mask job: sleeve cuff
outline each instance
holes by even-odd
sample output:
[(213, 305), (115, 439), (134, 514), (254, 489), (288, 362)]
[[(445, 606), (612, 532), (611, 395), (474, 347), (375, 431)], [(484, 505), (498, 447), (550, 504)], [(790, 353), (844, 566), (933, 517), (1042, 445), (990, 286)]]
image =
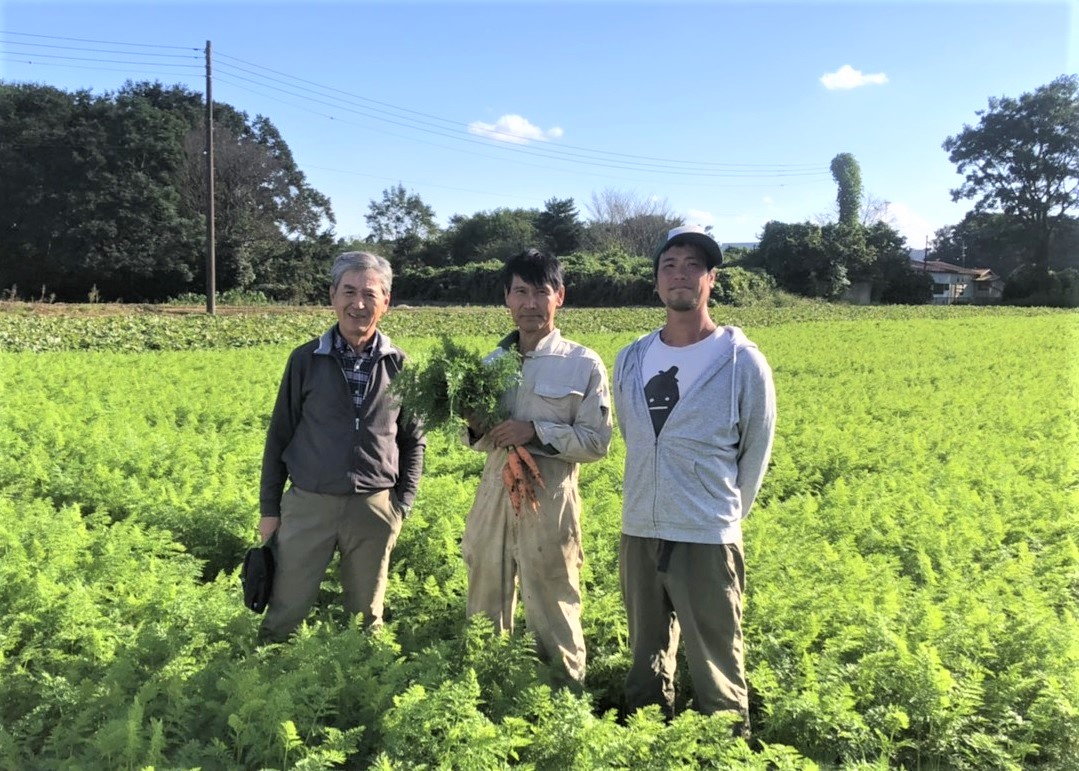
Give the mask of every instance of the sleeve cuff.
[(557, 456), (561, 452), (547, 440), (544, 435), (546, 432), (546, 426), (537, 421), (532, 421), (535, 433), (535, 441), (538, 447), (550, 456)]

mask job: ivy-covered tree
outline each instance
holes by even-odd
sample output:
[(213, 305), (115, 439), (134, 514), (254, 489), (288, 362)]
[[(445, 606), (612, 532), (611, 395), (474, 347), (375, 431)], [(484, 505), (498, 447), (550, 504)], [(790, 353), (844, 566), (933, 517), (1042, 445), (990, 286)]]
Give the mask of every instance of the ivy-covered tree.
[(787, 291), (805, 296), (837, 300), (853, 282), (864, 281), (874, 282), (874, 295), (880, 300), (884, 286), (879, 262), (882, 258), (909, 263), (904, 238), (886, 223), (877, 223), (868, 229), (860, 224), (830, 223), (822, 226), (814, 223), (786, 223), (773, 221), (766, 224), (756, 251), (745, 261), (751, 265), (760, 265), (775, 278), (778, 285)]
[(975, 113), (981, 118), (976, 126), (966, 125), (960, 133), (945, 140), (943, 147), (964, 178), (962, 185), (951, 191), (953, 200), (974, 199), (976, 213), (1001, 213), (1022, 222), (1029, 245), (1029, 261), (1036, 272), (1047, 274), (1050, 268), (1051, 241), (1069, 213), (1079, 208), (1079, 75), (1064, 76), (1019, 97), (989, 98), (988, 109)]
[(835, 156), (831, 162), (831, 172), (838, 186), (837, 203), (839, 222), (844, 225), (853, 226), (859, 224), (859, 213), (862, 196), (862, 184), (859, 164), (853, 155), (849, 153), (842, 153)]

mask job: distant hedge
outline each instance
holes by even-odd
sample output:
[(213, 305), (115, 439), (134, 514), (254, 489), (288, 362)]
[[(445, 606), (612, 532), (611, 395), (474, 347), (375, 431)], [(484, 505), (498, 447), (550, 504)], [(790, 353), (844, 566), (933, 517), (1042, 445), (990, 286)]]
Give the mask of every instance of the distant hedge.
[[(632, 257), (618, 251), (601, 253), (576, 253), (561, 258), (567, 290), (566, 305), (582, 307), (656, 306), (652, 263), (647, 259)], [(406, 268), (394, 277), (393, 298), (399, 302), (418, 302), (488, 304), (500, 304), (504, 301), (501, 277), (502, 261), (491, 260), (459, 266)], [(752, 305), (771, 300), (776, 292), (775, 280), (761, 271), (732, 267), (719, 269), (713, 295), (715, 302), (733, 305)]]

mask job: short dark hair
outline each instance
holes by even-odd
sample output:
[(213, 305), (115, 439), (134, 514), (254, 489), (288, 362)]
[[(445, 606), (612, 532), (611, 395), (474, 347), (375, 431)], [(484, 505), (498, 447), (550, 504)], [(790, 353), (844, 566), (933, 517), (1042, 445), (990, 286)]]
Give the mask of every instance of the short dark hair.
[(534, 248), (530, 248), (507, 259), (502, 270), (502, 278), (504, 290), (508, 292), (516, 275), (523, 281), (535, 287), (549, 286), (556, 291), (563, 286), (563, 267), (560, 261), (552, 254)]

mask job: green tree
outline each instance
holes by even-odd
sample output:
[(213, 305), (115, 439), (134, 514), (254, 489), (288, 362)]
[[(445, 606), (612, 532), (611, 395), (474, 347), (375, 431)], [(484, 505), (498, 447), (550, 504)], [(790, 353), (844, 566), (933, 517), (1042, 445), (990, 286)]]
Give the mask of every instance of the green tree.
[(728, 246), (723, 249), (723, 265), (727, 267), (737, 266), (746, 267), (760, 267), (753, 263), (754, 255), (754, 248), (743, 246)]
[[(1018, 268), (1027, 263), (1029, 256), (1027, 227), (1018, 218), (998, 213), (981, 213), (973, 211), (967, 213), (960, 222), (940, 228), (935, 232), (930, 251), (930, 258), (972, 268), (989, 268), (1006, 279)], [(1066, 216), (1055, 230), (1050, 248), (1050, 264), (1058, 269), (1079, 268), (1079, 218)]]
[(274, 254), (269, 255), (263, 270), (252, 288), (274, 298), (287, 301), (291, 304), (325, 304), (329, 272), (333, 261), (337, 254), (347, 250), (343, 243), (335, 239), (328, 233), (324, 232), (314, 239), (287, 239)]
[(888, 304), (924, 304), (930, 302), (932, 295), (932, 279), (928, 274), (912, 265), (906, 239), (888, 223), (879, 221), (864, 229), (867, 250), (872, 254), (872, 262), (867, 272), (873, 284), (871, 297), (875, 301)]
[(397, 243), (406, 238), (415, 238), (421, 241), (437, 234), (438, 228), (434, 210), (422, 200), (419, 194), (406, 190), (401, 182), (397, 186), (383, 190), (381, 201), (372, 200), (369, 204), (369, 213), (364, 216), (370, 230), (370, 241)]
[(1036, 272), (1048, 274), (1053, 237), (1069, 211), (1079, 207), (1079, 75), (1064, 76), (1019, 97), (990, 98), (987, 109), (975, 113), (981, 118), (977, 126), (965, 125), (960, 133), (945, 140), (943, 147), (964, 178), (963, 185), (951, 191), (953, 200), (975, 199), (975, 213), (1001, 212), (1022, 222), (1029, 244), (1029, 261)]
[(29, 295), (45, 284), (61, 299), (84, 300), (93, 285), (105, 298), (154, 299), (171, 290), (183, 291), (192, 277), (191, 267), (198, 236), (197, 224), (186, 220), (181, 209), (175, 170), (182, 155), (183, 121), (127, 91), (98, 97), (85, 90), (70, 94), (43, 85), (0, 85), (0, 175), (5, 181), (0, 192), (0, 208), (6, 221), (0, 233), (0, 280), (6, 288), (17, 283)]
[(579, 219), (579, 213), (572, 198), (562, 199), (553, 198), (545, 202), (545, 209), (536, 217), (535, 228), (546, 249), (557, 255), (567, 255), (580, 248), (583, 226)]
[(757, 249), (761, 261), (768, 273), (774, 277), (779, 287), (787, 291), (805, 296), (837, 299), (850, 283), (846, 266), (834, 252), (822, 226), (810, 223), (785, 223), (771, 220), (765, 225)]
[[(36, 293), (43, 283), (62, 300), (85, 300), (92, 286), (106, 299), (159, 300), (204, 286), (205, 174), (202, 96), (181, 86), (128, 82), (116, 93), (65, 92), (44, 86), (0, 84), (0, 207), (0, 285), (18, 284), (22, 295)], [(315, 238), (319, 229), (334, 219), (327, 199), (308, 185), (276, 127), (261, 115), (252, 121), (228, 105), (215, 105), (215, 136), (219, 289), (252, 287), (262, 273), (273, 272), (269, 261), (288, 252), (289, 240)]]
[[(271, 264), (276, 255), (289, 254), (289, 239), (316, 239), (325, 226), (335, 221), (328, 198), (312, 188), (295, 162), (289, 147), (270, 120), (260, 115), (250, 123), (228, 106), (215, 106), (215, 120), (214, 143), (215, 165), (215, 214), (218, 287), (223, 291), (232, 288), (248, 289), (264, 280), (277, 269)], [(188, 195), (191, 216), (199, 217), (205, 206), (204, 128), (198, 126), (190, 129), (185, 142)]]
[(859, 213), (862, 194), (862, 184), (859, 164), (853, 155), (849, 153), (842, 153), (835, 156), (831, 162), (830, 168), (838, 187), (837, 202), (839, 220), (841, 224), (853, 226), (859, 224)]
[(481, 262), (494, 259), (501, 260), (523, 249), (536, 245), (538, 238), (535, 224), (540, 213), (537, 209), (519, 209), (499, 208), (491, 211), (481, 211), (470, 216), (458, 215), (451, 217), (443, 242), (452, 264), (461, 265), (473, 262)]
[(937, 260), (965, 267), (989, 267), (1000, 275), (1006, 276), (1028, 260), (1027, 230), (1016, 218), (997, 213), (968, 212), (960, 222), (937, 230), (931, 243), (928, 259)]

